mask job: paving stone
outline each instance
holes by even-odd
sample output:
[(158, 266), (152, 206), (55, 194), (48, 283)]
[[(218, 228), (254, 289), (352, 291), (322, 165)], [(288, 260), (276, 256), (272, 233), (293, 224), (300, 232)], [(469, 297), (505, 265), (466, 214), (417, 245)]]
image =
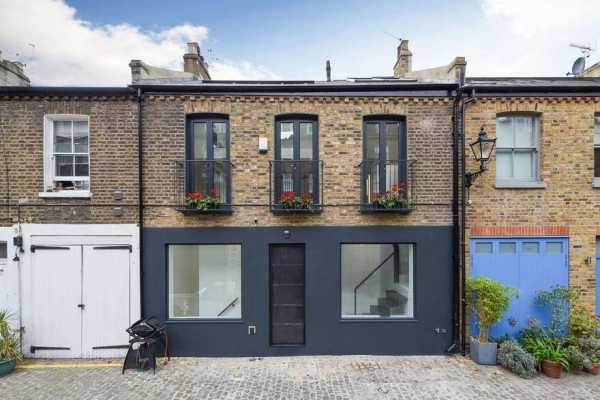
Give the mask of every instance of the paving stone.
[[(383, 356), (309, 356), (305, 357), (276, 357), (251, 360), (247, 358), (180, 358), (157, 370), (156, 374), (131, 370), (122, 375), (120, 368), (108, 367), (20, 369), (0, 380), (0, 400), (33, 399), (78, 399), (116, 399), (120, 400), (177, 399), (229, 399), (233, 400), (268, 399), (294, 400), (299, 399), (425, 399), (470, 400), (519, 399), (588, 400), (600, 397), (600, 377), (587, 374), (571, 374), (559, 380), (538, 376), (529, 380), (524, 380), (501, 368), (480, 366), (462, 357), (423, 356), (405, 357)], [(45, 361), (49, 365), (81, 362), (81, 361)]]

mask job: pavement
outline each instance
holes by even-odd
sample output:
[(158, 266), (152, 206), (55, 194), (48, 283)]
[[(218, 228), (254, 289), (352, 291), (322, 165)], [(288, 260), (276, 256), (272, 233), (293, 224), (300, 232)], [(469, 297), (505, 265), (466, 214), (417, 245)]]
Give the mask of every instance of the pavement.
[(500, 399), (555, 400), (600, 399), (600, 377), (584, 373), (567, 375), (561, 379), (555, 380), (539, 375), (532, 379), (522, 379), (500, 367), (476, 365), (467, 358), (456, 356), (304, 356), (298, 357), (242, 358), (178, 358), (159, 368), (154, 376), (152, 371), (140, 372), (132, 369), (121, 375), (121, 360), (26, 360), (12, 373), (0, 379), (0, 400), (27, 399), (117, 399), (121, 400), (138, 399), (349, 399), (441, 399), (458, 400), (468, 399), (487, 400)]

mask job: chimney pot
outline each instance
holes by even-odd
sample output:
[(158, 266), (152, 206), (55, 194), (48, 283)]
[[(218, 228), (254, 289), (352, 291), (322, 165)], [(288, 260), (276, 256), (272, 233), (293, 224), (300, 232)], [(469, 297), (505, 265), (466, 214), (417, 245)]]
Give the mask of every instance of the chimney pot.
[(331, 67), (330, 62), (328, 59), (326, 62), (326, 74), (327, 82), (330, 82), (331, 80)]
[(408, 40), (400, 40), (400, 43), (397, 49), (397, 59), (396, 63), (394, 67), (394, 77), (398, 78), (402, 78), (405, 74), (412, 71), (412, 52), (410, 51), (408, 46), (409, 42)]
[(200, 77), (204, 80), (211, 80), (210, 76), (208, 72), (208, 67), (200, 53), (200, 48), (197, 42), (191, 42), (187, 44), (187, 53), (183, 55), (184, 63), (184, 72), (188, 72)]

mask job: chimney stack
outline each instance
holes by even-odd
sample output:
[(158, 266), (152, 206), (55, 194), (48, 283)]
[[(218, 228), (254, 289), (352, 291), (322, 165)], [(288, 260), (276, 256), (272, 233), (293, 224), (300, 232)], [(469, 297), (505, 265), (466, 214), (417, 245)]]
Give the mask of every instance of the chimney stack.
[(402, 78), (407, 73), (412, 72), (412, 53), (408, 47), (409, 40), (400, 40), (400, 43), (397, 49), (397, 59), (396, 63), (394, 67), (394, 78)]
[(184, 65), (184, 72), (191, 73), (199, 77), (204, 80), (211, 80), (210, 76), (208, 72), (208, 67), (200, 53), (200, 48), (197, 42), (187, 43), (187, 53), (183, 55)]
[(331, 80), (331, 67), (330, 62), (328, 59), (326, 62), (326, 76), (327, 82), (330, 82)]

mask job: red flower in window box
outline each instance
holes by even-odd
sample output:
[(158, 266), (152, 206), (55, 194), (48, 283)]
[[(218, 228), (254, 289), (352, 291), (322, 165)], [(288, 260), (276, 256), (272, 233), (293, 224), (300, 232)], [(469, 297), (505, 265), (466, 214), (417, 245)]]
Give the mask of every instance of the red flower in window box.
[(185, 203), (185, 207), (191, 209), (208, 210), (217, 208), (219, 203), (219, 198), (217, 192), (212, 188), (206, 196), (204, 196), (199, 192), (191, 192), (187, 193), (184, 201)]

